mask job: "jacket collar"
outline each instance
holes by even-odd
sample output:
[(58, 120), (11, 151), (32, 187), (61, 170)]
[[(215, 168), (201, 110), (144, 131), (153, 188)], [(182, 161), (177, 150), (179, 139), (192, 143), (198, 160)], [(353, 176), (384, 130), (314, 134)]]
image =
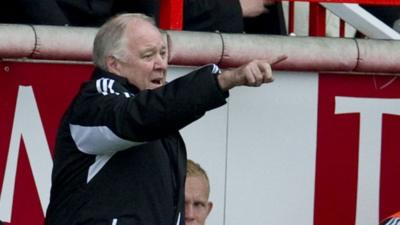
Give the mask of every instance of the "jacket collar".
[(112, 79), (119, 83), (133, 93), (136, 94), (140, 91), (137, 87), (129, 83), (128, 79), (119, 75), (117, 75), (108, 71), (103, 70), (97, 67), (96, 67), (92, 75), (92, 79), (94, 80), (102, 78), (107, 78)]

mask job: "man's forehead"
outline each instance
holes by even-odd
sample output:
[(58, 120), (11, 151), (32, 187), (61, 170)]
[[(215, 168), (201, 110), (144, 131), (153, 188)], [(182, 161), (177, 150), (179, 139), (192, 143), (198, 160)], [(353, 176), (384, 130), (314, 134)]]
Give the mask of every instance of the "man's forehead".
[(156, 33), (160, 35), (161, 35), (161, 33), (159, 29), (153, 24), (148, 21), (141, 19), (134, 18), (136, 19), (132, 19), (127, 25), (126, 30), (127, 32), (135, 34), (136, 33), (140, 33), (144, 31), (146, 32), (144, 33), (151, 32)]
[(143, 44), (155, 42), (159, 42), (160, 45), (165, 45), (165, 41), (162, 35), (157, 28), (156, 28), (149, 26), (132, 26), (125, 30), (125, 32), (126, 38), (135, 42), (140, 42), (140, 44)]
[(190, 183), (197, 185), (207, 186), (207, 180), (203, 177), (205, 176), (187, 176), (187, 182)]

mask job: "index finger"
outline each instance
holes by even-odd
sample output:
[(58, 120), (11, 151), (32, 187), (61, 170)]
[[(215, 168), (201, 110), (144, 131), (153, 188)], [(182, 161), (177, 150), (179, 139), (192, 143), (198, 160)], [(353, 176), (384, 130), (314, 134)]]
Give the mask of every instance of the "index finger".
[(281, 55), (277, 57), (270, 61), (269, 63), (271, 66), (279, 63), (287, 59), (288, 58), (287, 55)]

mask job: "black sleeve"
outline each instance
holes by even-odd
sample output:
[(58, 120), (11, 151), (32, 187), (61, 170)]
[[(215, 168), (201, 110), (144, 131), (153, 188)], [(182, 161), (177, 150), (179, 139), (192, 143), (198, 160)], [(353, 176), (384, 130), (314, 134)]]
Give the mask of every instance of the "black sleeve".
[(160, 5), (159, 0), (114, 0), (113, 9), (112, 7), (113, 14), (117, 14), (130, 12), (141, 13), (145, 14), (156, 19), (159, 13), (159, 7)]
[(56, 0), (14, 0), (10, 1), (4, 2), (0, 8), (0, 22), (5, 23), (13, 23), (45, 25), (64, 25), (69, 24), (69, 21), (62, 10), (59, 6)]
[(217, 31), (231, 33), (238, 33), (243, 32), (243, 21), (241, 8), (239, 0), (184, 0), (184, 14), (183, 29), (193, 31), (208, 31), (212, 32)]
[(95, 27), (100, 26), (112, 15), (111, 10), (115, 0), (57, 0), (58, 3), (65, 16), (67, 17), (71, 26), (84, 26)]
[[(103, 126), (107, 127), (120, 138), (135, 142), (144, 142), (158, 139), (175, 132), (204, 115), (206, 111), (216, 108), (226, 103), (225, 99), (229, 94), (221, 91), (215, 78), (216, 75), (212, 73), (213, 66), (206, 66), (187, 75), (177, 79), (158, 89), (142, 91), (133, 96), (127, 97), (126, 93), (103, 94), (96, 91), (93, 83), (90, 88), (89, 86), (90, 91), (81, 95), (75, 102), (72, 113), (71, 123), (83, 126)], [(112, 87), (117, 90), (119, 87)]]
[(244, 29), (245, 33), (252, 34), (268, 34), (283, 35), (287, 35), (286, 27), (285, 22), (284, 15), (281, 2), (274, 3), (276, 4), (268, 6), (269, 13), (264, 13), (256, 17), (244, 18)]

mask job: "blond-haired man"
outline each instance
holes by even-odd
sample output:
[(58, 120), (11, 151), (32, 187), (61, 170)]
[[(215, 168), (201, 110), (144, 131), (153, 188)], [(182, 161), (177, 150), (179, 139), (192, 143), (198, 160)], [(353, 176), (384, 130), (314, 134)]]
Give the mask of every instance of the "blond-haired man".
[(185, 221), (186, 225), (204, 225), (207, 218), (212, 209), (213, 203), (209, 201), (210, 189), (210, 185), (208, 177), (206, 171), (197, 163), (189, 159), (188, 158), (187, 165), (187, 175), (185, 187)]

